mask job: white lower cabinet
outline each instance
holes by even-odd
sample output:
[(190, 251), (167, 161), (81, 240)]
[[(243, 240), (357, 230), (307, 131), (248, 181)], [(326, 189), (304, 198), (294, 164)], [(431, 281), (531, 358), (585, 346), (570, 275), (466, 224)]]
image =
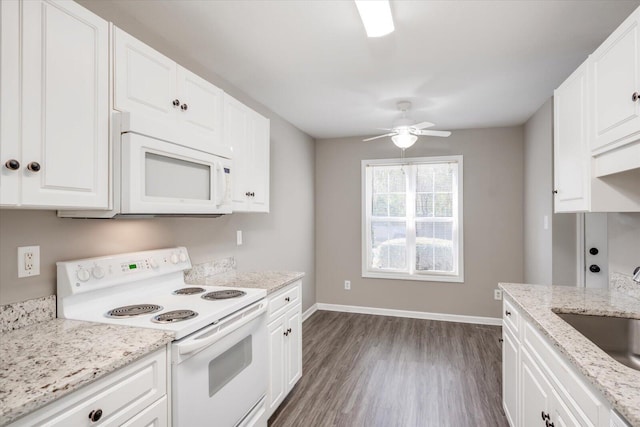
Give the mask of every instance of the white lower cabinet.
[(579, 373), (527, 319), (519, 315), (512, 302), (505, 298), (504, 304), (503, 331), (503, 405), (509, 424), (516, 427), (551, 426), (557, 427), (570, 426), (601, 427), (626, 426), (626, 423), (616, 415), (602, 395), (592, 386)]
[(302, 376), (302, 341), (301, 300), (300, 296), (301, 290), (301, 282), (297, 281), (269, 297), (268, 319), (269, 347), (269, 380), (267, 396), (267, 418), (273, 413)]
[(168, 422), (167, 373), (167, 347), (162, 348), (103, 378), (51, 403), (44, 407), (12, 423), (9, 427), (34, 426), (85, 426), (98, 425), (102, 426), (155, 427), (166, 427)]

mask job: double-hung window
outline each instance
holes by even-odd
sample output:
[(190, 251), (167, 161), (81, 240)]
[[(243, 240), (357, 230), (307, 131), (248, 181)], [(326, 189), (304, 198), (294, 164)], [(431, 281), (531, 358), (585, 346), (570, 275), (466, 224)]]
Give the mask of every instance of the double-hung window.
[(463, 189), (462, 156), (445, 156), (402, 159), (362, 160), (363, 206), (363, 230), (362, 277), (452, 282), (463, 282), (463, 252), (462, 213)]

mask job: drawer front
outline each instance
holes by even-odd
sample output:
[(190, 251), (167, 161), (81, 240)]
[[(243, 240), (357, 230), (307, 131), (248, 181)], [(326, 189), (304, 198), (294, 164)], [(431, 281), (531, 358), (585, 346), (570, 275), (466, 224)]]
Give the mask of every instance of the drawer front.
[(511, 330), (516, 337), (518, 337), (519, 325), (519, 318), (520, 316), (518, 311), (511, 302), (504, 298), (503, 303), (503, 325)]
[(300, 303), (301, 282), (297, 281), (272, 296), (269, 297), (269, 308), (268, 306), (269, 321), (274, 320), (281, 315), (283, 311)]
[(168, 408), (167, 397), (163, 395), (163, 397), (122, 425), (122, 427), (168, 427)]
[(551, 382), (571, 411), (582, 421), (580, 425), (589, 426), (599, 426), (600, 411), (608, 411), (603, 402), (597, 395), (592, 392), (590, 384), (586, 383), (563, 358), (552, 346), (529, 322), (523, 322), (523, 345), (527, 348), (549, 377)]
[(166, 347), (110, 374), (94, 383), (82, 388), (68, 396), (54, 402), (14, 423), (11, 427), (24, 426), (91, 426), (97, 423), (90, 420), (90, 414), (100, 410), (99, 424), (105, 426), (113, 426), (120, 425), (166, 394), (167, 384)]

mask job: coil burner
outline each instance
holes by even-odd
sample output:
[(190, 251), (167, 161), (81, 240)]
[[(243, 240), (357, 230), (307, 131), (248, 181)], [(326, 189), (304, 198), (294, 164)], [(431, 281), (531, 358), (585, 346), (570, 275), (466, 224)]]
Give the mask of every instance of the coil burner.
[(234, 298), (239, 297), (246, 295), (246, 292), (238, 290), (224, 290), (222, 291), (215, 291), (204, 294), (201, 298), (208, 300), (218, 300)]
[(190, 319), (198, 316), (198, 313), (192, 310), (175, 310), (171, 311), (157, 315), (152, 318), (152, 322), (157, 323), (173, 323)]
[(173, 292), (173, 294), (178, 295), (191, 295), (201, 293), (205, 291), (205, 289), (200, 287), (188, 287), (186, 288), (182, 288), (177, 290)]
[(118, 318), (123, 317), (131, 317), (140, 316), (162, 310), (161, 306), (154, 304), (138, 304), (134, 305), (126, 305), (123, 307), (118, 307), (108, 311), (106, 315), (108, 317)]

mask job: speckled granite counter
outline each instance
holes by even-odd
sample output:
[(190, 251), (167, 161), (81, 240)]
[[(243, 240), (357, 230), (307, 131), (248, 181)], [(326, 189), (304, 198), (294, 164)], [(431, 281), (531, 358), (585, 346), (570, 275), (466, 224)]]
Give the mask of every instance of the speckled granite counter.
[(522, 312), (584, 376), (592, 384), (599, 390), (616, 410), (620, 413), (634, 426), (640, 426), (640, 372), (618, 363), (553, 312), (614, 316), (640, 319), (640, 300), (620, 292), (598, 289), (501, 283), (500, 287)]
[(188, 281), (190, 284), (197, 285), (223, 286), (241, 288), (258, 288), (267, 290), (267, 294), (271, 294), (296, 281), (302, 278), (305, 274), (301, 272), (279, 272), (275, 271), (259, 272), (250, 272), (242, 273), (231, 271), (225, 273), (204, 277), (195, 277)]
[(135, 328), (60, 319), (55, 319), (34, 324), (8, 332), (3, 332), (0, 343), (0, 425), (4, 425), (112, 372), (165, 345), (172, 340), (172, 334), (150, 329)]

